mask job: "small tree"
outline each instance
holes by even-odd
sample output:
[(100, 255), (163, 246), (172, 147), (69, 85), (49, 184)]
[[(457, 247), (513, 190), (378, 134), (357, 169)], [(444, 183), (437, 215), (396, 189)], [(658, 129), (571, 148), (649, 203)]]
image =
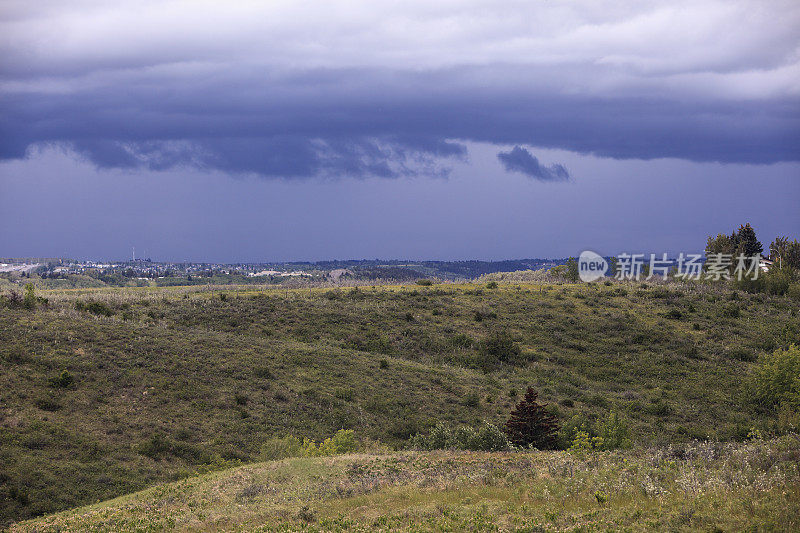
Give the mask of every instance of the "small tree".
[(579, 281), (579, 268), (578, 261), (574, 257), (570, 257), (566, 263), (566, 276), (567, 280), (571, 282), (575, 282)]
[(537, 403), (538, 394), (532, 387), (528, 387), (524, 399), (518, 403), (505, 425), (504, 430), (512, 442), (518, 446), (532, 446), (539, 449), (552, 449), (556, 447), (556, 436), (560, 427), (556, 417), (546, 412), (545, 405)]
[(788, 237), (777, 237), (770, 245), (769, 250), (771, 257), (776, 261), (779, 268), (784, 268), (788, 267), (798, 269), (800, 269), (800, 244), (797, 240), (789, 241)]
[(755, 232), (749, 223), (739, 227), (735, 241), (736, 246), (735, 253), (738, 254), (743, 254), (748, 257), (760, 255), (763, 251), (762, 245), (758, 240)]
[(734, 234), (730, 236), (723, 234), (719, 234), (715, 237), (709, 236), (707, 242), (705, 250), (706, 255), (719, 254), (728, 254), (733, 255), (735, 251), (736, 245), (735, 241), (736, 235)]
[(27, 283), (24, 287), (24, 293), (23, 304), (26, 309), (32, 309), (36, 307), (37, 299), (36, 300), (34, 285), (31, 283)]

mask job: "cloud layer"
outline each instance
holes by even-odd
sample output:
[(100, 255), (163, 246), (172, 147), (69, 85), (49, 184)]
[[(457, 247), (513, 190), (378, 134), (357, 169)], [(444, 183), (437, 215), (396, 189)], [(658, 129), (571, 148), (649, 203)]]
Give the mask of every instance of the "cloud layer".
[[(27, 2), (7, 2), (0, 17), (0, 146), (0, 159), (25, 157), (32, 146), (51, 143), (67, 146), (103, 167), (159, 169), (186, 166), (273, 177), (446, 175), (449, 158), (465, 158), (464, 141), (557, 148), (615, 158), (649, 159), (671, 157), (699, 161), (766, 163), (800, 160), (800, 5), (793, 1), (621, 2), (610, 6), (595, 2), (509, 2), (501, 9), (489, 1), (378, 4), (366, 1), (305, 3), (285, 2), (169, 2), (41, 2), (34, 11)], [(513, 149), (500, 161), (537, 179), (553, 180), (562, 174)]]
[(554, 164), (550, 166), (545, 166), (541, 165), (537, 158), (531, 154), (528, 150), (519, 146), (515, 146), (510, 152), (500, 152), (496, 155), (507, 172), (520, 172), (536, 180), (543, 181), (568, 181), (570, 176), (566, 168), (560, 164)]

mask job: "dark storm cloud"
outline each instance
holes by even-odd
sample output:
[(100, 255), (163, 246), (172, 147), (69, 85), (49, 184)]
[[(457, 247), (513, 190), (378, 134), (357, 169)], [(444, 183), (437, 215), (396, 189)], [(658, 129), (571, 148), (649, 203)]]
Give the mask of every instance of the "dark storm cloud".
[(448, 158), (465, 158), (466, 152), (459, 140), (556, 148), (620, 159), (651, 159), (669, 157), (700, 161), (767, 163), (800, 159), (800, 114), (792, 102), (678, 102), (665, 99), (588, 98), (579, 96), (525, 95), (502, 87), (478, 90), (458, 84), (443, 86), (444, 72), (410, 75), (404, 88), (393, 84), (403, 73), (344, 70), (334, 82), (332, 71), (323, 72), (328, 82), (319, 86), (284, 80), (267, 84), (260, 80), (198, 84), (190, 80), (161, 81), (155, 89), (151, 83), (129, 86), (113, 83), (68, 94), (17, 93), (0, 98), (0, 158), (22, 158), (30, 146), (42, 143), (65, 143), (101, 167), (164, 169), (179, 165), (261, 175), (291, 177), (329, 175), (377, 176), (446, 175)]
[(274, 135), (266, 137), (247, 137), (205, 138), (188, 141), (129, 141), (85, 140), (73, 142), (70, 148), (102, 168), (144, 168), (152, 170), (164, 170), (176, 167), (190, 167), (219, 170), (235, 174), (254, 174), (266, 177), (294, 178), (315, 176), (386, 177), (410, 176), (420, 174), (446, 176), (449, 170), (437, 163), (437, 157), (463, 156), (466, 148), (454, 143), (428, 143), (401, 141), (391, 138), (340, 138), (329, 140), (298, 136)]
[[(371, 2), (319, 3), (313, 11), (298, 3), (213, 3), (192, 9), (176, 1), (107, 4), (87, 0), (75, 6), (45, 1), (39, 13), (20, 1), (11, 1), (0, 24), (6, 38), (0, 49), (0, 159), (23, 158), (33, 146), (54, 143), (70, 147), (100, 167), (163, 169), (184, 166), (271, 177), (447, 175), (449, 161), (466, 158), (465, 141), (556, 148), (620, 159), (674, 158), (732, 163), (769, 163), (800, 160), (800, 109), (796, 85), (799, 8), (787, 0), (772, 10), (757, 10), (758, 1), (739, 0), (722, 5), (693, 0), (662, 8), (658, 3), (632, 2), (617, 9), (600, 8), (591, 0), (567, 5), (516, 2), (511, 10), (493, 10), (493, 3), (476, 0), (457, 6), (412, 1), (378, 8)], [(536, 179), (560, 178), (560, 169), (537, 166), (512, 152), (513, 164)], [(745, 16), (753, 20), (732, 36), (730, 25)]]
[(546, 166), (541, 165), (538, 159), (527, 150), (519, 146), (515, 146), (510, 152), (500, 152), (496, 155), (507, 172), (520, 172), (534, 179), (542, 181), (566, 181), (570, 179), (570, 175), (564, 166), (557, 164)]

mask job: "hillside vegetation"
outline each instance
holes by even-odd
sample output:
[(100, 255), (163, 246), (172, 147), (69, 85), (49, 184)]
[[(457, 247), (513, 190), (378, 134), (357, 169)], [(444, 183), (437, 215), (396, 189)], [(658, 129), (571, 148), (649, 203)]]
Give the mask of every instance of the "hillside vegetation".
[(412, 436), (443, 422), (454, 424), (502, 423), (527, 386), (532, 385), (565, 427), (575, 417), (604, 419), (614, 411), (628, 427), (634, 446), (675, 444), (697, 439), (743, 440), (754, 427), (764, 433), (785, 431), (787, 418), (749, 401), (743, 383), (761, 354), (800, 342), (799, 302), (789, 297), (733, 292), (726, 288), (702, 284), (658, 284), (561, 285), (500, 283), (496, 289), (483, 284), (362, 287), (355, 289), (284, 289), (184, 287), (37, 291), (35, 305), (0, 305), (0, 403), (0, 524), (138, 491), (157, 482), (270, 458), (269, 439), (291, 435), (323, 440), (341, 429), (353, 429), (358, 439), (401, 449)]
[(771, 441), (754, 440), (745, 444), (693, 443), (666, 448), (621, 452), (595, 452), (588, 455), (562, 452), (479, 453), (471, 452), (397, 453), (389, 455), (350, 455), (331, 458), (295, 459), (256, 464), (190, 478), (111, 501), (14, 526), (13, 532), (106, 531), (110, 532), (175, 530), (320, 531), (590, 531), (595, 530), (624, 531), (798, 531), (800, 524), (800, 440), (794, 435)]

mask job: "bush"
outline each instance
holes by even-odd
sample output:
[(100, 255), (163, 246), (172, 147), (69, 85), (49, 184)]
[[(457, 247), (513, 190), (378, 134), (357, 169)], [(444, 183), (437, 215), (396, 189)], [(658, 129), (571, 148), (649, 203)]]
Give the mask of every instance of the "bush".
[(514, 342), (510, 335), (504, 332), (495, 332), (487, 337), (480, 343), (479, 352), (481, 359), (478, 365), (485, 369), (496, 366), (502, 363), (510, 363), (514, 364), (518, 362), (521, 351), (520, 347)]
[(417, 285), (424, 286), (430, 286), (432, 285), (432, 281), (428, 279), (418, 279), (416, 282)]
[(85, 311), (95, 315), (109, 317), (113, 315), (114, 311), (105, 304), (101, 302), (97, 302), (91, 301), (85, 303), (79, 300), (75, 302), (75, 309), (79, 311)]
[(483, 451), (505, 451), (513, 449), (513, 446), (504, 432), (496, 426), (485, 422), (477, 428), (463, 425), (454, 427), (443, 422), (439, 422), (427, 435), (417, 434), (409, 440), (409, 448), (425, 450), (448, 449)]
[(786, 295), (791, 298), (800, 301), (800, 283), (793, 283), (789, 285)]
[(13, 290), (10, 290), (6, 298), (7, 303), (8, 307), (12, 307), (13, 308), (17, 307), (21, 307), (23, 300), (19, 293)]
[(576, 451), (585, 450), (588, 443), (590, 449), (610, 450), (631, 447), (632, 442), (628, 425), (621, 419), (617, 413), (611, 412), (605, 420), (588, 419), (584, 414), (575, 415), (563, 425), (558, 437), (560, 447)]
[(773, 268), (764, 275), (764, 291), (769, 294), (774, 295), (786, 295), (793, 278), (791, 270), (787, 268), (781, 269), (777, 268)]
[(581, 455), (594, 449), (602, 449), (603, 441), (602, 437), (596, 436), (592, 437), (587, 431), (579, 430), (576, 434), (568, 449), (570, 453)]
[(68, 370), (64, 370), (56, 377), (52, 377), (48, 379), (49, 387), (58, 388), (67, 388), (71, 387), (74, 383), (74, 378)]
[(27, 283), (24, 288), (23, 306), (27, 309), (34, 309), (36, 306), (36, 302), (37, 302), (34, 290), (34, 285), (31, 283)]
[(211, 463), (212, 457), (200, 448), (187, 443), (182, 443), (174, 442), (161, 434), (157, 433), (135, 447), (136, 451), (140, 454), (155, 460), (163, 459), (169, 456), (177, 457), (193, 463)]
[(597, 432), (602, 440), (601, 446), (603, 450), (608, 450), (620, 448), (629, 448), (632, 443), (628, 426), (622, 421), (617, 413), (611, 412), (607, 419), (599, 423), (597, 427)]
[(740, 309), (738, 305), (734, 304), (730, 304), (723, 307), (720, 311), (720, 315), (724, 317), (733, 318), (738, 318), (740, 315)]
[(800, 347), (793, 344), (784, 350), (778, 349), (770, 354), (764, 354), (761, 358), (758, 366), (751, 375), (747, 383), (751, 399), (760, 407), (768, 409), (775, 409), (782, 406), (787, 406), (796, 411), (800, 410)]
[(295, 436), (290, 435), (283, 437), (272, 437), (262, 444), (260, 457), (264, 460), (276, 460), (291, 457), (297, 457), (301, 455), (302, 447), (302, 442)]
[(355, 399), (355, 393), (353, 389), (347, 388), (341, 388), (335, 390), (334, 395), (336, 398), (344, 401), (351, 402)]
[(489, 289), (494, 289), (498, 288), (498, 286), (497, 282), (493, 281), (489, 281), (486, 285), (486, 288)]
[(273, 379), (273, 373), (269, 367), (262, 366), (260, 367), (255, 367), (254, 372), (255, 376), (264, 379)]
[(472, 392), (467, 394), (463, 401), (464, 405), (468, 407), (477, 407), (480, 402), (479, 396), (476, 392)]
[(318, 444), (308, 439), (304, 439), (301, 447), (303, 456), (310, 457), (329, 456), (353, 452), (357, 450), (357, 445), (353, 430), (340, 430), (332, 437), (328, 438)]

